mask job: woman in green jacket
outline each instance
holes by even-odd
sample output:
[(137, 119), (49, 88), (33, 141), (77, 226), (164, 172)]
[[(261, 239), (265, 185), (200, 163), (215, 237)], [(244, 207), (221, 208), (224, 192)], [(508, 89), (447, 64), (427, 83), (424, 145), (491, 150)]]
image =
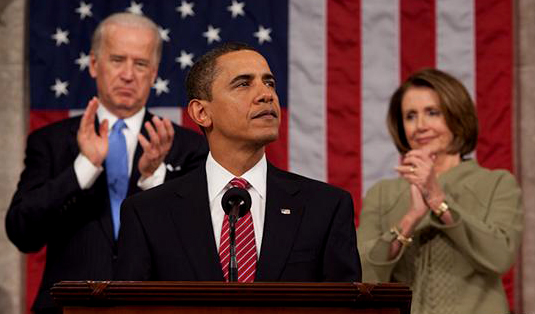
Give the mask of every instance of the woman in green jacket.
[(404, 82), (392, 96), (387, 119), (388, 129), (401, 156), (397, 170), (399, 178), (380, 181), (368, 191), (364, 200), (358, 231), (359, 250), (363, 266), (363, 282), (401, 282), (410, 285), (413, 292), (412, 314), (468, 313), (475, 314), (508, 314), (508, 305), (500, 277), (513, 265), (521, 237), (522, 217), (520, 190), (513, 176), (505, 170), (488, 170), (466, 156), (475, 149), (477, 141), (477, 119), (473, 102), (464, 86), (449, 74), (433, 69), (426, 69), (415, 73)]

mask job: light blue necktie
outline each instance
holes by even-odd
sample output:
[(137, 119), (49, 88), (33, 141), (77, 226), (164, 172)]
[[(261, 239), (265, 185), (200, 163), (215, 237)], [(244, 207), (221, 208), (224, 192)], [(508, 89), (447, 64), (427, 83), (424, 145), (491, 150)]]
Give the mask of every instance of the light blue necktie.
[(113, 127), (109, 137), (109, 148), (105, 163), (112, 215), (114, 238), (117, 240), (120, 226), (120, 206), (127, 194), (129, 177), (128, 172), (128, 156), (125, 136), (121, 130), (127, 126), (123, 120), (117, 120)]

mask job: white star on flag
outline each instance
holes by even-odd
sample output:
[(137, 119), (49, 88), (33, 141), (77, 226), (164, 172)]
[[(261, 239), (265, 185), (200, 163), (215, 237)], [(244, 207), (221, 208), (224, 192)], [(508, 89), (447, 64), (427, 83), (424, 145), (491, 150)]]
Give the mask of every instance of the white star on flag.
[(228, 11), (230, 11), (232, 14), (232, 18), (236, 18), (238, 16), (243, 16), (245, 15), (244, 10), (245, 3), (243, 2), (238, 2), (234, 0), (233, 0), (231, 5), (227, 7)]
[(208, 25), (208, 29), (207, 31), (203, 33), (203, 36), (207, 38), (208, 45), (215, 41), (221, 41), (221, 39), (219, 35), (220, 29), (221, 28), (215, 28), (211, 25)]
[(80, 52), (80, 54), (79, 58), (75, 60), (75, 63), (78, 64), (80, 72), (81, 71), (82, 71), (89, 66), (90, 58), (88, 54), (87, 56), (84, 52)]
[(70, 31), (64, 31), (59, 28), (57, 28), (56, 31), (56, 33), (51, 36), (56, 42), (56, 46), (60, 46), (63, 43), (68, 44), (69, 42), (68, 36), (69, 32)]
[(264, 41), (271, 42), (271, 36), (270, 38), (271, 29), (269, 28), (264, 28), (261, 24), (258, 31), (254, 33), (254, 36), (258, 38), (259, 45), (264, 43)]
[(49, 88), (55, 92), (55, 97), (57, 98), (61, 96), (63, 93), (63, 95), (67, 95), (68, 93), (67, 87), (69, 84), (67, 81), (63, 82), (59, 79), (55, 79), (55, 84), (50, 87), (52, 88)]
[(189, 3), (186, 1), (182, 1), (180, 6), (176, 7), (176, 11), (181, 13), (181, 18), (183, 19), (188, 16), (194, 16), (195, 14), (193, 10), (194, 3)]
[(168, 89), (169, 80), (163, 80), (159, 77), (158, 76), (157, 80), (153, 86), (153, 87), (156, 91), (156, 95), (159, 96), (162, 92), (169, 93), (169, 87)]
[(180, 56), (176, 58), (175, 59), (176, 62), (180, 63), (180, 67), (182, 70), (189, 66), (191, 67), (193, 64), (193, 60), (194, 54), (192, 53), (187, 53), (183, 50), (180, 51)]
[(169, 29), (165, 29), (161, 27), (158, 27), (158, 29), (160, 36), (163, 41), (168, 42), (170, 41), (169, 35), (170, 31)]
[(80, 2), (80, 7), (78, 7), (75, 11), (80, 14), (80, 19), (84, 21), (85, 17), (91, 17), (92, 15), (92, 10), (91, 12), (92, 4), (86, 4), (84, 1)]
[(130, 7), (129, 7), (125, 10), (127, 11), (134, 14), (139, 15), (143, 15), (142, 9), (143, 5), (144, 4), (140, 3), (139, 4), (134, 1), (131, 1)]

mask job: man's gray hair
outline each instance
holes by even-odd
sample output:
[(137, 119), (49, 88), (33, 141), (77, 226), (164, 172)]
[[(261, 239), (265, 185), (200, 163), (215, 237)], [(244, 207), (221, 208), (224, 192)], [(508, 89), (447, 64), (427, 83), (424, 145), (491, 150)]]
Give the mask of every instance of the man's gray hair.
[(109, 16), (100, 22), (93, 34), (91, 44), (91, 50), (97, 58), (100, 51), (103, 36), (108, 25), (116, 25), (145, 28), (153, 31), (156, 42), (154, 54), (156, 62), (156, 64), (159, 64), (162, 52), (162, 40), (157, 25), (150, 19), (144, 16), (126, 12), (116, 13)]

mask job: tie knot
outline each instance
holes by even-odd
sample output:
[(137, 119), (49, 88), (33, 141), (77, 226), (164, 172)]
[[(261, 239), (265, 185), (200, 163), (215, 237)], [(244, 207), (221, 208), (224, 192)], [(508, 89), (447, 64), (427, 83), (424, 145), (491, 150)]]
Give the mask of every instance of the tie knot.
[(119, 119), (114, 124), (112, 128), (114, 132), (116, 132), (120, 131), (127, 126), (126, 125), (124, 121), (125, 120)]
[(248, 189), (250, 186), (249, 182), (246, 179), (238, 177), (234, 177), (230, 182), (230, 184), (232, 187), (236, 187), (244, 189)]

